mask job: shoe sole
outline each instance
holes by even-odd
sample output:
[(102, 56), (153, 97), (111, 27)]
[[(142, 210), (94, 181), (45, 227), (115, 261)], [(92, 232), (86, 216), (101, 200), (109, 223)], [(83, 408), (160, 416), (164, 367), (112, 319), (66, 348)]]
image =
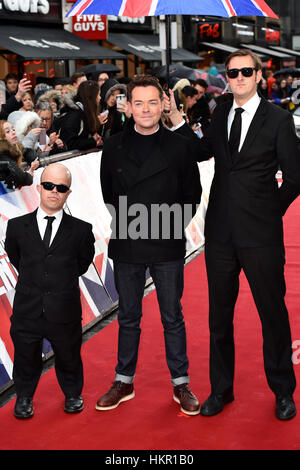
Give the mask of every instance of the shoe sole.
[(232, 403), (234, 400), (234, 396), (232, 396), (224, 400), (224, 406), (219, 410), (214, 413), (212, 413), (206, 414), (201, 408), (200, 413), (203, 416), (208, 416), (206, 417), (214, 416), (218, 414), (223, 411), (225, 405)]
[(32, 411), (29, 415), (25, 416), (18, 415), (14, 413), (14, 417), (18, 419), (25, 420), (30, 418), (33, 417), (34, 413), (34, 411)]
[[(185, 409), (181, 406), (180, 410), (184, 413), (188, 415), (193, 416), (198, 415), (200, 412), (200, 406), (199, 404), (199, 409), (194, 411), (190, 411)], [(180, 400), (174, 395), (173, 394), (173, 399), (176, 403), (180, 404)]]
[(280, 420), (281, 421), (287, 421), (295, 417), (297, 412), (295, 411), (293, 414), (287, 417), (280, 417), (275, 411), (276, 418)]
[(100, 406), (96, 404), (95, 408), (100, 411), (108, 411), (114, 409), (118, 407), (120, 403), (131, 400), (132, 399), (135, 397), (135, 392), (133, 391), (132, 393), (128, 395), (121, 398), (116, 404), (109, 406)]
[(64, 409), (65, 412), (68, 413), (77, 413), (81, 412), (84, 408), (84, 406), (83, 404), (80, 408), (73, 410), (69, 410), (65, 408)]

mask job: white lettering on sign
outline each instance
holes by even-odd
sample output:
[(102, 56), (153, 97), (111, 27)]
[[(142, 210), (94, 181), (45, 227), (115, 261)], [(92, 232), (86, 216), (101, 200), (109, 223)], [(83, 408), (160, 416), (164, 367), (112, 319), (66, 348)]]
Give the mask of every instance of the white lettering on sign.
[(7, 10), (12, 12), (33, 13), (31, 14), (39, 13), (45, 15), (49, 14), (50, 6), (48, 0), (3, 0), (3, 3), (0, 3), (0, 11), (3, 7)]
[(128, 17), (120, 17), (113, 15), (108, 15), (108, 20), (111, 21), (120, 21), (124, 23), (137, 23), (144, 24), (145, 22), (145, 17), (132, 18)]
[(88, 31), (104, 31), (105, 29), (105, 23), (101, 22), (97, 23), (93, 23), (91, 22), (89, 23), (75, 23), (74, 26), (74, 31), (83, 31), (87, 32)]
[(80, 47), (74, 45), (67, 42), (50, 41), (48, 40), (42, 39), (41, 41), (35, 40), (29, 40), (17, 38), (10, 36), (9, 39), (11, 39), (21, 44), (39, 48), (49, 48), (50, 46), (54, 46), (62, 49), (79, 50), (80, 50)]

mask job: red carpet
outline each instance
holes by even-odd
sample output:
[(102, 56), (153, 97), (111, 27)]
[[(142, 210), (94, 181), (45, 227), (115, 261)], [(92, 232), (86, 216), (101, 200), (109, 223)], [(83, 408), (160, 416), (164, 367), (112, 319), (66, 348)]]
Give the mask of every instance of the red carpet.
[[(241, 275), (241, 284), (235, 319), (236, 359), (235, 402), (226, 407), (221, 414), (210, 418), (200, 416), (188, 417), (179, 411), (179, 407), (172, 399), (172, 392), (165, 360), (162, 328), (154, 291), (144, 299), (144, 313), (139, 361), (135, 383), (136, 397), (132, 400), (122, 404), (115, 410), (107, 412), (99, 412), (94, 409), (97, 398), (107, 390), (113, 379), (116, 359), (117, 325), (115, 321), (83, 345), (83, 357), (85, 372), (85, 385), (83, 394), (86, 409), (79, 415), (66, 415), (63, 410), (64, 399), (56, 380), (53, 368), (42, 377), (35, 396), (35, 416), (29, 421), (18, 421), (13, 416), (14, 399), (0, 409), (0, 449), (42, 449), (106, 449), (111, 450), (140, 449), (151, 450), (158, 449), (181, 450), (210, 449), (229, 450), (264, 449), (268, 450), (300, 449), (300, 390), (296, 389), (295, 398), (299, 413), (291, 422), (279, 422), (274, 415), (274, 397), (267, 385), (263, 368), (261, 328), (256, 310), (245, 278)], [(202, 403), (207, 397), (210, 390), (208, 371), (208, 305), (207, 286), (203, 254), (186, 267), (183, 304), (187, 329), (190, 364), (191, 387)], [(300, 214), (300, 198), (289, 210), (285, 218), (286, 242), (286, 255), (287, 303), (290, 314), (293, 340), (300, 340), (300, 239), (298, 230)], [(299, 365), (295, 365), (296, 377), (300, 378), (300, 345), (299, 352)]]

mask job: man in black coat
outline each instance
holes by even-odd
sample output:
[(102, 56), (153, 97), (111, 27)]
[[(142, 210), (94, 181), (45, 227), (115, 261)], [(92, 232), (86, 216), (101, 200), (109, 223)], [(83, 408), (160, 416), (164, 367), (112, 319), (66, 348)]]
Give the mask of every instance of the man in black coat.
[(81, 395), (83, 384), (83, 370), (80, 352), (82, 339), (80, 291), (78, 281), (80, 276), (86, 272), (94, 257), (94, 238), (91, 224), (70, 216), (63, 211), (63, 207), (71, 191), (71, 175), (68, 169), (59, 163), (47, 166), (41, 176), (41, 182), (37, 187), (40, 194), (40, 207), (32, 213), (9, 220), (6, 235), (5, 248), (11, 262), (18, 272), (18, 277), (11, 321), (11, 334), (14, 345), (14, 359), (13, 376), (17, 397), (14, 413), (17, 418), (28, 418), (33, 415), (33, 406), (32, 399), (42, 371), (42, 346), (43, 338), (47, 338), (51, 344), (55, 357), (55, 368), (58, 381), (65, 396), (65, 412), (80, 412), (83, 408), (83, 401)]
[(163, 107), (163, 92), (157, 80), (152, 77), (141, 76), (133, 80), (128, 86), (128, 98), (133, 118), (126, 123), (124, 132), (112, 136), (105, 142), (101, 166), (101, 182), (104, 201), (109, 207), (113, 217), (112, 223), (113, 229), (108, 255), (114, 262), (115, 281), (119, 296), (119, 330), (118, 359), (115, 381), (111, 389), (99, 399), (96, 406), (96, 410), (107, 410), (115, 408), (122, 402), (134, 397), (133, 383), (138, 356), (142, 310), (142, 305), (147, 267), (155, 285), (164, 329), (167, 363), (169, 368), (174, 389), (173, 399), (181, 405), (181, 410), (189, 415), (198, 414), (200, 410), (199, 402), (189, 388), (188, 361), (186, 350), (186, 335), (180, 300), (182, 296), (185, 247), (186, 242), (184, 230), (200, 202), (201, 192), (200, 179), (197, 164), (191, 157), (188, 140), (166, 129), (159, 124)]
[[(202, 140), (196, 139), (184, 123), (177, 131), (191, 138), (194, 143), (195, 157), (199, 160), (215, 157), (215, 175), (212, 183), (205, 224), (205, 255), (209, 287), (210, 365), (211, 394), (201, 407), (201, 415), (210, 416), (220, 412), (227, 403), (233, 401), (234, 357), (233, 316), (239, 288), (239, 274), (243, 268), (261, 319), (264, 344), (263, 350), (265, 370), (268, 383), (276, 398), (275, 415), (281, 420), (291, 419), (296, 413), (293, 394), (296, 385), (292, 362), (292, 347), (289, 320), (284, 298), (285, 294), (283, 229), (282, 216), (300, 191), (300, 160), (293, 120), (290, 114), (259, 97), (257, 93), (257, 86), (262, 77), (261, 62), (251, 50), (240, 50), (229, 56), (226, 64), (227, 76), (235, 101), (225, 102), (216, 108), (208, 133)], [(171, 119), (175, 126), (182, 120), (172, 104)], [(276, 179), (278, 169), (282, 170), (283, 182), (279, 189)]]

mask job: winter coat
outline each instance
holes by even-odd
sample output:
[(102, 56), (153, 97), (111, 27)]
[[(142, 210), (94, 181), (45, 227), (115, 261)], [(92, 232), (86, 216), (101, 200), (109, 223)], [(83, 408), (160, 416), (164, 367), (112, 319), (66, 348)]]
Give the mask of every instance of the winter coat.
[(18, 161), (20, 154), (18, 150), (6, 140), (0, 140), (0, 162), (8, 162), (8, 169), (2, 168), (2, 165), (0, 163), (0, 177), (1, 181), (4, 181), (8, 188), (31, 185), (33, 183), (33, 179), (30, 173), (23, 171), (18, 165)]
[(71, 95), (64, 95), (65, 105), (61, 110), (60, 117), (55, 120), (56, 133), (60, 131), (60, 138), (65, 144), (68, 150), (84, 150), (91, 149), (96, 147), (96, 142), (92, 135), (81, 103), (75, 103), (75, 102)]

